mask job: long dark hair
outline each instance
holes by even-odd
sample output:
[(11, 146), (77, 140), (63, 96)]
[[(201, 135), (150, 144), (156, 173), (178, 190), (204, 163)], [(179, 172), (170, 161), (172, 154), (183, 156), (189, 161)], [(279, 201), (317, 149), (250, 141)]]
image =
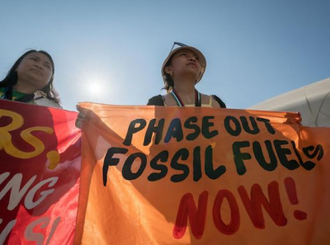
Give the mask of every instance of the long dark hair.
[[(172, 78), (169, 74), (165, 73), (165, 77), (164, 84), (165, 86), (161, 89), (165, 89), (168, 93), (169, 91), (169, 90), (174, 88), (174, 82)], [(173, 55), (172, 55), (166, 64), (165, 67), (168, 66), (170, 66), (172, 62)]]
[(54, 79), (55, 67), (54, 62), (50, 54), (45, 51), (41, 50), (37, 51), (38, 50), (28, 50), (30, 51), (25, 52), (14, 64), (10, 69), (5, 78), (1, 81), (0, 82), (0, 87), (4, 87), (9, 89), (12, 90), (13, 86), (17, 83), (18, 77), (16, 70), (17, 68), (21, 62), (27, 55), (35, 52), (43, 54), (47, 56), (51, 62), (52, 66), (52, 75), (47, 85), (40, 90), (47, 94), (47, 98), (57, 103), (60, 103), (60, 100), (56, 91), (53, 84)]

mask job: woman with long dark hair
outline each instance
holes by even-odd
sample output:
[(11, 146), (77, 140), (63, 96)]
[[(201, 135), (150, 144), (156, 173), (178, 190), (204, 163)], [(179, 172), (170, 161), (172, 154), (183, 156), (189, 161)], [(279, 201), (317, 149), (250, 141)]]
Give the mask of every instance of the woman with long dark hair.
[(51, 107), (61, 108), (58, 95), (53, 85), (55, 68), (54, 66), (54, 62), (51, 56), (46, 51), (29, 50), (22, 55), (14, 64), (9, 71), (4, 79), (0, 83), (0, 99), (4, 99)]

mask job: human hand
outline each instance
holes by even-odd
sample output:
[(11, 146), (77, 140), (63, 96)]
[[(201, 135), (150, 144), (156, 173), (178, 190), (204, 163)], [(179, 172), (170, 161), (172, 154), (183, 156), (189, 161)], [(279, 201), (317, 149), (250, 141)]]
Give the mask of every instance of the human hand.
[(87, 114), (86, 115), (86, 111), (81, 107), (82, 106), (76, 105), (76, 107), (79, 113), (77, 118), (75, 122), (75, 126), (80, 129), (82, 128), (82, 123), (83, 123), (85, 119)]

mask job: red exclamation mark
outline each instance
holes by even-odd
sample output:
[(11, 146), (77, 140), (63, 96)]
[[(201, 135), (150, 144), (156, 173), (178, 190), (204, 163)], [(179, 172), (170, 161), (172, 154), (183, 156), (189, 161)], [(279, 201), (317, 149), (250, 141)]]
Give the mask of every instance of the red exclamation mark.
[[(298, 204), (299, 202), (297, 196), (296, 185), (294, 179), (290, 178), (292, 177), (287, 177), (284, 181), (285, 187), (291, 204), (294, 205)], [(305, 220), (307, 217), (307, 213), (304, 212), (299, 210), (295, 210), (294, 213), (294, 217), (298, 220)]]

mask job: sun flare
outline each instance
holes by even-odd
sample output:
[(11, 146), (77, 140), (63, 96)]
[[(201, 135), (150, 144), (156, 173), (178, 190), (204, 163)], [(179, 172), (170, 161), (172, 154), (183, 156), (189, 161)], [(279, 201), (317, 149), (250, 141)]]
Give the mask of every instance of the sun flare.
[(105, 95), (107, 90), (107, 82), (109, 82), (107, 78), (108, 77), (103, 76), (99, 74), (90, 74), (87, 76), (85, 76), (84, 82), (82, 86), (85, 94), (86, 94), (88, 98), (92, 100), (97, 101), (101, 100)]
[(104, 87), (103, 82), (100, 80), (93, 80), (89, 82), (87, 86), (87, 89), (90, 94), (90, 95), (95, 96), (102, 96), (103, 93), (105, 88)]

